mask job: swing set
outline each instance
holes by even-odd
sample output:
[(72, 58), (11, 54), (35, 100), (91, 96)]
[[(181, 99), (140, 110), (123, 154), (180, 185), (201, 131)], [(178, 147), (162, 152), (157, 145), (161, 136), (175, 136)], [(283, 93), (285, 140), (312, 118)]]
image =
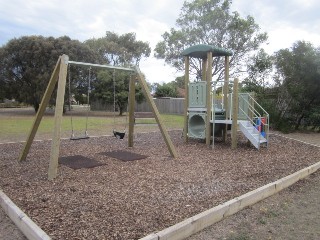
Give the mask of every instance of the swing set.
[[(70, 61), (68, 55), (61, 55), (56, 64), (43, 97), (39, 108), (23, 148), (19, 157), (19, 161), (25, 161), (45, 111), (56, 85), (58, 84), (55, 108), (53, 136), (51, 145), (50, 158), (48, 173), (48, 179), (51, 180), (57, 176), (61, 136), (61, 127), (63, 110), (68, 66), (69, 64), (92, 67), (105, 68), (116, 70), (127, 71), (132, 73), (129, 83), (129, 95), (128, 99), (129, 119), (128, 147), (133, 147), (134, 125), (135, 86), (137, 80), (141, 87), (148, 103), (150, 105), (161, 133), (170, 153), (173, 158), (176, 158), (178, 155), (174, 146), (161, 118), (158, 110), (149, 90), (143, 75), (138, 66), (131, 68), (119, 67), (107, 65)], [(121, 133), (114, 128), (113, 132), (115, 136), (123, 139), (125, 135), (125, 131)], [(88, 104), (90, 103), (89, 100), (90, 87), (89, 85), (88, 93)], [(115, 82), (115, 73), (114, 75), (114, 84)], [(114, 85), (114, 93), (115, 91), (115, 83)], [(115, 109), (115, 101), (114, 103), (114, 111)], [(90, 86), (90, 77), (89, 79), (89, 84)]]
[[(76, 136), (75, 133), (73, 121), (73, 115), (71, 109), (71, 100), (72, 96), (71, 89), (71, 74), (70, 67), (72, 63), (69, 62), (68, 69), (68, 99), (70, 111), (71, 134), (70, 140), (78, 140), (87, 139), (89, 138), (88, 129), (88, 121), (90, 109), (90, 104), (91, 82), (91, 72), (92, 68), (90, 65), (88, 72), (88, 82), (87, 101), (87, 107), (85, 124), (85, 128), (84, 135), (80, 136)], [(116, 73), (114, 68), (113, 71), (112, 77), (113, 85), (113, 120), (114, 118), (113, 124), (114, 122), (113, 134), (116, 138), (121, 139), (125, 137), (127, 121), (127, 117), (126, 116), (126, 121), (125, 128), (122, 132), (115, 129), (116, 123)], [(128, 106), (129, 102), (127, 105)]]

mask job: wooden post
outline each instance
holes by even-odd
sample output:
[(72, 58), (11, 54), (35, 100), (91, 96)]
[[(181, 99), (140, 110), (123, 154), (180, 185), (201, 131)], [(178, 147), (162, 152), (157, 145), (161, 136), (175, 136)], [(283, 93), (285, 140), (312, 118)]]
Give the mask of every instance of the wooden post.
[(68, 56), (63, 54), (61, 58), (60, 67), (58, 85), (57, 96), (56, 101), (55, 112), (54, 125), (54, 129), (51, 147), (50, 159), (48, 173), (48, 179), (51, 180), (56, 177), (57, 173), (58, 163), (60, 144), (61, 130), (61, 126), (63, 110), (65, 91), (67, 71), (68, 60)]
[(190, 58), (189, 56), (185, 56), (185, 89), (184, 114), (184, 123), (183, 136), (184, 142), (188, 142), (188, 116), (189, 98), (189, 64)]
[(207, 71), (207, 58), (203, 59), (202, 60), (202, 81), (206, 81), (206, 79), (207, 75), (206, 77)]
[(212, 75), (212, 52), (208, 52), (207, 55), (207, 65), (208, 63), (206, 74), (207, 87), (206, 90), (206, 127), (206, 143), (207, 147), (210, 147), (211, 131), (211, 122), (210, 124), (211, 116), (212, 104), (211, 97), (212, 87), (211, 89)]
[(239, 104), (238, 97), (238, 81), (237, 77), (234, 81), (233, 91), (232, 98), (232, 136), (232, 149), (236, 149), (237, 147), (237, 138), (238, 114), (238, 108)]
[(161, 132), (167, 146), (172, 157), (175, 158), (178, 156), (178, 155), (175, 148), (167, 131), (168, 130), (166, 130), (161, 118), (160, 119), (160, 114), (152, 97), (149, 90), (145, 80), (138, 66), (136, 66), (136, 71), (138, 75), (138, 79), (146, 98), (152, 109), (152, 111), (155, 116), (155, 118)]
[(27, 139), (21, 152), (19, 157), (19, 161), (23, 161), (27, 159), (26, 158), (31, 146), (37, 131), (43, 116), (52, 94), (58, 79), (60, 66), (61, 59), (61, 55), (56, 64), (52, 74), (45, 92), (41, 102), (35, 118), (31, 129), (28, 135)]
[(135, 76), (131, 75), (129, 85), (129, 128), (128, 143), (128, 147), (133, 147), (134, 126), (134, 118), (135, 100)]
[[(229, 56), (225, 56), (225, 76), (223, 92), (224, 96), (224, 107), (226, 116), (226, 120), (228, 120), (229, 111), (228, 100), (229, 82)], [(223, 132), (223, 141), (226, 142), (227, 138), (227, 130), (228, 126), (229, 125), (225, 124), (225, 128)]]

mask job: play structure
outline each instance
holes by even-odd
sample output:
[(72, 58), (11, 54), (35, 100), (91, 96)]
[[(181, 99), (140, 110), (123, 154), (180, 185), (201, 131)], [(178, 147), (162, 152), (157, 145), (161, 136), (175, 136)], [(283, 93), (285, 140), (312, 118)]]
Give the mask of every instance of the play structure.
[[(269, 133), (269, 115), (255, 100), (252, 94), (248, 93), (238, 93), (238, 78), (231, 82), (229, 80), (229, 58), (233, 53), (224, 49), (202, 44), (192, 46), (184, 50), (182, 54), (185, 58), (185, 80), (186, 98), (184, 114), (184, 130), (183, 135), (185, 143), (190, 138), (201, 139), (205, 139), (207, 146), (210, 146), (212, 139), (212, 147), (214, 147), (214, 137), (221, 136), (225, 142), (227, 139), (227, 131), (231, 129), (232, 148), (237, 148), (237, 130), (239, 129), (254, 146), (259, 149), (261, 145), (267, 145)], [(212, 82), (212, 65), (213, 57), (225, 57), (225, 62), (224, 81)], [(202, 59), (202, 68), (201, 81), (190, 83), (189, 76), (190, 62), (190, 58)], [(223, 88), (222, 94), (217, 93), (217, 88)]]
[[(130, 68), (96, 64), (72, 61), (71, 62), (66, 54), (59, 57), (59, 58), (52, 74), (48, 85), (41, 102), (40, 106), (29, 134), (27, 140), (19, 157), (19, 161), (25, 160), (35, 136), (46, 108), (56, 85), (58, 84), (55, 108), (53, 137), (51, 145), (50, 160), (48, 174), (48, 179), (50, 180), (56, 177), (57, 173), (61, 133), (61, 126), (65, 94), (66, 82), (68, 67), (70, 64), (88, 67), (90, 72), (90, 68), (103, 68), (112, 69), (115, 71), (128, 71), (132, 73), (129, 83), (129, 95), (128, 99), (129, 121), (128, 144), (129, 147), (133, 147), (134, 125), (135, 83), (139, 83), (150, 106), (155, 119), (165, 142), (172, 157), (177, 157), (177, 153), (166, 129), (163, 123), (158, 110), (151, 95), (143, 75), (138, 67)], [(123, 138), (125, 133), (115, 130), (114, 128), (113, 133), (116, 137)], [(85, 132), (85, 136), (76, 138), (87, 138), (88, 136), (87, 132)], [(88, 91), (88, 97), (90, 92), (90, 85)], [(90, 75), (89, 77), (89, 86), (90, 84)], [(88, 105), (89, 103), (89, 96), (88, 98)], [(113, 79), (115, 82), (115, 77)]]

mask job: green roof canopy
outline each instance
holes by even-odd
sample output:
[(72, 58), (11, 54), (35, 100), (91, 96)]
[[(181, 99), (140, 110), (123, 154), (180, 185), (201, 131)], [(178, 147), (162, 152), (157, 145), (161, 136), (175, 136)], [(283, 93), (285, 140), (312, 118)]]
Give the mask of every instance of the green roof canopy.
[(210, 52), (212, 52), (213, 57), (220, 56), (232, 56), (232, 52), (228, 50), (221, 48), (209, 45), (203, 44), (198, 44), (200, 45), (195, 45), (188, 48), (183, 51), (182, 54), (183, 56), (187, 56), (204, 59), (205, 58), (207, 57), (207, 53)]

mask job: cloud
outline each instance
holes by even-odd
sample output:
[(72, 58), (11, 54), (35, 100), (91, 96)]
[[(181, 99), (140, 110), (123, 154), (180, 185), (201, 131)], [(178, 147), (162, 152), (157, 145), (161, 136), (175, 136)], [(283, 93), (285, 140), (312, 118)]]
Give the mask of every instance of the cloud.
[[(113, 31), (119, 34), (123, 34), (129, 32), (135, 32), (138, 40), (149, 42), (152, 50), (161, 39), (161, 35), (171, 27), (173, 26), (178, 16), (184, 0), (163, 0), (159, 1), (141, 0), (132, 1), (124, 0), (111, 0), (105, 1), (93, 0), (89, 1), (79, 0), (75, 1), (69, 0), (52, 0), (48, 1), (36, 0), (23, 1), (21, 0), (0, 0), (1, 7), (0, 12), (0, 45), (4, 44), (10, 39), (27, 35), (38, 35), (59, 37), (65, 35), (78, 40), (83, 41), (92, 38), (98, 38), (104, 36), (106, 31)], [(152, 52), (151, 57), (141, 63), (142, 70), (150, 81), (171, 81), (175, 78), (173, 69), (168, 66), (165, 66), (163, 61), (155, 59)]]
[(267, 32), (269, 36), (269, 45), (265, 46), (265, 48), (270, 54), (282, 48), (290, 48), (295, 41), (302, 40), (309, 41), (319, 47), (320, 34), (319, 36), (320, 22), (319, 14), (320, 8), (320, 2), (315, 0), (284, 0), (280, 1), (276, 0), (262, 0), (258, 1), (243, 0), (239, 1), (234, 1), (232, 9), (240, 12), (241, 16), (252, 15), (261, 28), (261, 31)]
[[(179, 0), (171, 4), (169, 0), (156, 1), (142, 0), (138, 1), (116, 0), (103, 1), (95, 0), (88, 1), (80, 0), (75, 1), (67, 0), (52, 0), (48, 1), (36, 0), (31, 0), (27, 1), (17, 0), (8, 1), (4, 0), (0, 0), (1, 7), (0, 12), (1, 31), (6, 34), (1, 36), (0, 43), (15, 37), (21, 36), (25, 34), (37, 34), (57, 36), (66, 35), (75, 38), (81, 38), (78, 40), (84, 40), (94, 37), (101, 37), (108, 30), (124, 33), (130, 30), (136, 30), (136, 27), (143, 24), (148, 24), (150, 19), (157, 22), (171, 26), (174, 22), (178, 14), (183, 1)], [(159, 31), (158, 35), (162, 35)]]
[[(47, 1), (39, 0), (0, 0), (0, 45), (4, 44), (11, 39), (26, 35), (38, 35), (59, 37), (64, 35), (83, 41), (94, 37), (98, 38), (104, 36), (106, 31), (113, 31), (119, 34), (135, 32), (138, 40), (149, 42), (152, 49), (162, 39), (161, 35), (175, 25), (175, 21), (179, 16), (184, 0), (158, 0), (154, 1), (146, 0), (89, 0), (51, 0)], [(298, 40), (304, 40), (312, 42), (315, 46), (319, 46), (320, 41), (319, 37), (320, 21), (318, 12), (320, 12), (320, 0), (261, 0), (257, 1), (247, 0), (234, 0), (231, 7), (233, 11), (238, 11), (242, 17), (249, 15), (253, 16), (263, 32), (267, 32), (269, 36), (269, 44), (264, 47), (270, 54), (282, 48), (289, 48)], [(176, 76), (175, 70), (165, 65), (163, 60), (156, 60), (151, 53), (151, 57), (141, 62), (141, 69), (152, 82), (173, 81)]]
[(269, 44), (264, 47), (264, 48), (269, 54), (273, 54), (274, 52), (278, 50), (287, 48), (291, 48), (295, 42), (300, 41), (304, 41), (313, 43), (315, 47), (318, 47), (320, 42), (320, 35), (317, 33), (310, 32), (306, 30), (302, 29), (298, 29), (291, 26), (282, 26), (281, 28), (272, 30), (268, 33), (269, 35)]

